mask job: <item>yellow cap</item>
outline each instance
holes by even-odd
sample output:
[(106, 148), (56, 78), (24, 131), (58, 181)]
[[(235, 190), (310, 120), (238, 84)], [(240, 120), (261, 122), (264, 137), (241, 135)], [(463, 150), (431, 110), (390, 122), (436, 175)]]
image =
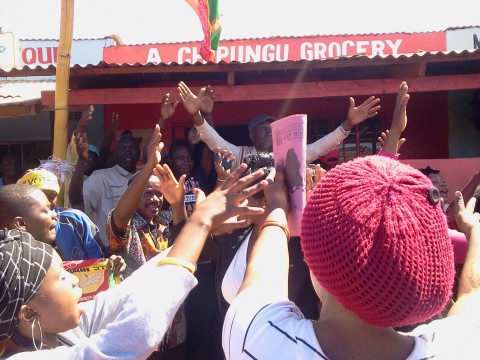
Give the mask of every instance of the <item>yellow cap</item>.
[(35, 168), (27, 171), (17, 182), (19, 184), (23, 184), (23, 183), (32, 185), (42, 190), (52, 190), (59, 194), (60, 188), (57, 176), (53, 173), (47, 170), (39, 168)]

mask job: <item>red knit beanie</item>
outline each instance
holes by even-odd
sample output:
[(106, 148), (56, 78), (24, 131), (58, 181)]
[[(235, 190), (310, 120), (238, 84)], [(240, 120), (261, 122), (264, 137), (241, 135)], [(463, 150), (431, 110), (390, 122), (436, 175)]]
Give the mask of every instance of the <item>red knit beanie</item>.
[(448, 236), (446, 219), (439, 203), (428, 199), (433, 183), (419, 171), (410, 166), (385, 157), (375, 155), (355, 159), (337, 166), (328, 172), (311, 194), (303, 213), (301, 235), (302, 248), (309, 268), (321, 285), (345, 307), (370, 324), (383, 327), (394, 327), (415, 324), (429, 319), (443, 310), (451, 294), (454, 277), (453, 249)]

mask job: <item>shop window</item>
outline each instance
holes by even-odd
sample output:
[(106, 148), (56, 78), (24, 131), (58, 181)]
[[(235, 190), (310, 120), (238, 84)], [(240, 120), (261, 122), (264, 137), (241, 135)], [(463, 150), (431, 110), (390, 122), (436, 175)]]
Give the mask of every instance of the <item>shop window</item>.
[(349, 136), (344, 141), (341, 146), (339, 159), (339, 163), (347, 161), (359, 156), (364, 156), (376, 154), (378, 152), (380, 145), (377, 139), (384, 128), (383, 122), (380, 115), (365, 121), (357, 127), (354, 128)]
[[(339, 149), (338, 164), (347, 161), (359, 156), (364, 156), (378, 153), (379, 145), (377, 139), (381, 132), (385, 128), (383, 118), (378, 116), (363, 122), (358, 128), (354, 128), (349, 136), (343, 142)], [(345, 118), (332, 118), (311, 119), (309, 118), (307, 126), (307, 143), (311, 143), (333, 131)]]
[(52, 146), (51, 142), (29, 142), (27, 143), (16, 143), (4, 144), (0, 145), (0, 159), (6, 152), (13, 152), (19, 155), (20, 159), (21, 159), (22, 169), (26, 170), (37, 166), (40, 164), (40, 160), (46, 160), (52, 153)]

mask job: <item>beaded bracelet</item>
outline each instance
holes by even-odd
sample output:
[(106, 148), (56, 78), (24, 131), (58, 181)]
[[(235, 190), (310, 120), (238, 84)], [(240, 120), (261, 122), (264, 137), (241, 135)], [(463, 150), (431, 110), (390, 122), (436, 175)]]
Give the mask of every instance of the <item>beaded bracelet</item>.
[(185, 268), (193, 274), (195, 273), (196, 267), (194, 264), (184, 259), (175, 257), (164, 257), (157, 262), (157, 265), (168, 264), (177, 265)]
[(287, 226), (276, 221), (272, 220), (268, 220), (263, 223), (260, 229), (260, 231), (269, 226), (276, 226), (282, 229), (284, 232), (287, 238), (287, 240), (289, 240), (291, 235), (290, 232), (290, 231)]

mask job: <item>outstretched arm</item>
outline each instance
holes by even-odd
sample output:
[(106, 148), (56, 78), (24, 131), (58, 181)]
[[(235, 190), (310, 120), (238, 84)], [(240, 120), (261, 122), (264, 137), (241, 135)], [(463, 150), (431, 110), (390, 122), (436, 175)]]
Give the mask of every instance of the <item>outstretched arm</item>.
[(203, 125), (204, 119), (200, 112), (202, 102), (204, 97), (206, 93), (206, 88), (201, 88), (198, 94), (199, 95), (195, 95), (185, 83), (182, 80), (177, 87), (180, 97), (181, 98), (185, 108), (187, 111), (193, 118), (195, 126)]
[(400, 85), (397, 95), (396, 99), (396, 103), (394, 111), (392, 123), (389, 131), (386, 133), (385, 140), (382, 146), (383, 151), (389, 154), (396, 155), (398, 152), (398, 150), (405, 140), (399, 138), (405, 129), (407, 124), (407, 118), (406, 109), (410, 96), (408, 93), (408, 85), (404, 80)]
[[(172, 117), (175, 113), (177, 107), (179, 103), (179, 101), (172, 102), (170, 93), (166, 93), (162, 98), (161, 107), (161, 111), (159, 119), (157, 120), (157, 124), (162, 132), (168, 119)], [(148, 162), (149, 149), (148, 145), (143, 147), (142, 156), (144, 163)], [(150, 144), (155, 132), (155, 128), (153, 128), (146, 141), (145, 144)]]
[(354, 126), (358, 125), (364, 121), (377, 115), (381, 105), (378, 105), (380, 99), (371, 96), (361, 104), (359, 106), (355, 106), (355, 101), (351, 96), (349, 99), (350, 103), (347, 118), (339, 127), (332, 132), (312, 143), (307, 145), (306, 159), (308, 164), (309, 163), (328, 153), (339, 145), (347, 137)]
[(207, 91), (207, 87), (200, 89), (198, 96), (191, 91), (185, 83), (180, 82), (178, 88), (180, 96), (186, 109), (193, 117), (195, 126), (199, 133), (201, 138), (212, 151), (216, 147), (232, 152), (233, 156), (239, 161), (242, 161), (242, 147), (234, 145), (222, 138), (218, 133), (208, 122), (204, 121), (203, 117), (200, 113), (201, 106)]
[(127, 225), (141, 201), (144, 192), (149, 179), (156, 164), (160, 163), (161, 157), (160, 153), (163, 147), (160, 130), (158, 125), (156, 125), (154, 131), (154, 136), (151, 142), (149, 151), (150, 155), (147, 162), (123, 194), (113, 211), (112, 216), (113, 223), (118, 230), (123, 230)]
[(108, 159), (110, 150), (110, 146), (118, 128), (119, 117), (118, 113), (112, 113), (112, 120), (110, 128), (108, 132), (104, 134), (103, 140), (99, 150), (100, 154), (100, 160), (99, 158), (100, 168), (108, 168)]
[(76, 151), (79, 155), (71, 180), (69, 190), (69, 197), (72, 207), (77, 209), (84, 210), (83, 185), (84, 174), (86, 166), (86, 162), (88, 158), (88, 142), (87, 135), (84, 131), (84, 133), (78, 133), (75, 135), (76, 147)]
[(460, 229), (466, 236), (468, 240), (468, 248), (466, 257), (460, 278), (458, 290), (458, 296), (456, 302), (449, 311), (448, 316), (465, 315), (470, 320), (478, 324), (480, 323), (480, 309), (478, 305), (480, 301), (480, 214), (474, 212), (476, 199), (472, 197), (465, 207), (462, 193), (458, 191), (455, 194), (455, 218)]
[(87, 125), (90, 123), (93, 117), (94, 107), (95, 106), (91, 105), (82, 111), (81, 117), (77, 124), (75, 129), (72, 135), (72, 138), (67, 148), (67, 153), (66, 157), (69, 162), (76, 163), (78, 160), (78, 155), (76, 149), (76, 135), (85, 133)]
[[(258, 237), (254, 242), (248, 259), (244, 278), (242, 284), (237, 293), (237, 295), (244, 290), (255, 285), (261, 285), (263, 289), (268, 289), (269, 294), (276, 294), (288, 296), (288, 276), (289, 262), (288, 247), (289, 233), (287, 221), (287, 214), (289, 209), (288, 194), (284, 179), (283, 166), (277, 165), (276, 170), (271, 172), (268, 177), (269, 185), (264, 191), (267, 204), (266, 209), (267, 215), (263, 224), (260, 229), (260, 233)], [(271, 256), (274, 252), (275, 256)]]

